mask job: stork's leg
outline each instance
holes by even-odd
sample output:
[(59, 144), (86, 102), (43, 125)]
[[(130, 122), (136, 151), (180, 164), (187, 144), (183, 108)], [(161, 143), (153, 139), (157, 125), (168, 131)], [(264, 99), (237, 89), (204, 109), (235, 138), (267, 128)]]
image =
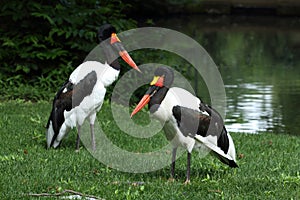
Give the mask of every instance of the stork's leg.
[(190, 166), (191, 158), (191, 154), (192, 153), (188, 152), (187, 157), (187, 172), (186, 176), (187, 176), (186, 180), (184, 184), (189, 184), (190, 182)]
[(91, 141), (92, 151), (95, 151), (96, 149), (95, 133), (94, 132), (94, 124), (96, 117), (96, 113), (92, 113), (94, 114), (91, 114), (90, 119), (90, 125), (91, 137)]
[(77, 134), (76, 145), (76, 152), (79, 152), (80, 138), (80, 132), (81, 126), (79, 125), (77, 125), (77, 132), (78, 130)]
[(96, 144), (94, 130), (94, 124), (91, 123), (90, 125), (91, 135), (92, 149), (94, 152), (96, 149)]
[(177, 147), (175, 148), (173, 148), (172, 155), (171, 171), (171, 176), (170, 181), (174, 181), (175, 171), (175, 165), (176, 157)]

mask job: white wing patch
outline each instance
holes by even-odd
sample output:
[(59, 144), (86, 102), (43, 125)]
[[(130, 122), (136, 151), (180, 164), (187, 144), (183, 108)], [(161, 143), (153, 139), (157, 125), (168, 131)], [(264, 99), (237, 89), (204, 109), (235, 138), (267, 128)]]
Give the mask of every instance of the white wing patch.
[(231, 160), (235, 161), (235, 157), (230, 156), (232, 155), (226, 154), (217, 146), (210, 141), (211, 139), (212, 138), (208, 139), (210, 137), (202, 137), (201, 135), (197, 135), (193, 138), (197, 141), (203, 144), (211, 150), (225, 158), (229, 159), (227, 160)]

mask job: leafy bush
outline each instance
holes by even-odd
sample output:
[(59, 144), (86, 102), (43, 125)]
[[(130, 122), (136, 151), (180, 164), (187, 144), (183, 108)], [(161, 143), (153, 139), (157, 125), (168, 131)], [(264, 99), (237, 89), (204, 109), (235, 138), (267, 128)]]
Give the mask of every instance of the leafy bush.
[(34, 0), (22, 1), (13, 0), (11, 1), (0, 1), (0, 15), (1, 19), (0, 32), (0, 44), (1, 42), (0, 55), (1, 71), (0, 73), (1, 83), (4, 87), (0, 88), (4, 94), (9, 95), (8, 87), (20, 87), (24, 84), (28, 85), (33, 84), (40, 84), (40, 87), (47, 90), (55, 85), (54, 92), (58, 87), (57, 82), (63, 83), (73, 69), (83, 61), (88, 52), (94, 48), (97, 44), (97, 40), (96, 33), (99, 26), (105, 23), (112, 23), (119, 30), (134, 28), (136, 25), (135, 21), (126, 18), (122, 12), (131, 5), (125, 4), (118, 0), (106, 0), (102, 1), (88, 0), (83, 0), (79, 1), (71, 0), (50, 1), (46, 0)]

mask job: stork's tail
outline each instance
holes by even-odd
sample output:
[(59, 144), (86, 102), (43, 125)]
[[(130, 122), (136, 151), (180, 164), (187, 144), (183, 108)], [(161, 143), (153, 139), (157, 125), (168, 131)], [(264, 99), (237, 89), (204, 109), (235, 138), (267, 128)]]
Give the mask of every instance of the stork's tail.
[(222, 149), (217, 146), (213, 144), (204, 137), (200, 136), (202, 135), (197, 135), (193, 138), (197, 141), (203, 144), (212, 151), (212, 152), (219, 160), (225, 164), (229, 165), (231, 167), (238, 167), (238, 165), (236, 163), (236, 158), (235, 160), (236, 154), (234, 144), (232, 139), (230, 135), (227, 133), (229, 141), (229, 148), (227, 153), (225, 153)]
[(238, 165), (236, 163), (236, 152), (234, 143), (232, 138), (230, 134), (228, 132), (227, 134), (229, 141), (229, 148), (227, 153), (232, 159), (232, 161), (231, 161), (227, 164), (231, 167), (238, 167)]

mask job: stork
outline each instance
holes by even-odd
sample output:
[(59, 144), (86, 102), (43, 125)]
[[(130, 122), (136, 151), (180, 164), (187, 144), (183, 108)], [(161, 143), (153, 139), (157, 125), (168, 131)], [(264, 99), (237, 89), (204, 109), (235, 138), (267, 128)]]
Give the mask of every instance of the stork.
[(77, 127), (76, 151), (79, 151), (80, 137), (80, 133), (81, 127), (85, 120), (89, 120), (91, 133), (92, 149), (95, 150), (96, 146), (94, 130), (94, 123), (96, 118), (96, 114), (101, 108), (106, 92), (106, 87), (112, 84), (117, 79), (120, 72), (120, 65), (118, 61), (113, 59), (117, 51), (124, 61), (136, 70), (140, 71), (135, 63), (124, 48), (120, 40), (116, 34), (116, 30), (111, 24), (105, 24), (100, 27), (98, 31), (98, 38), (100, 42), (102, 42), (110, 38), (110, 41), (103, 51), (106, 61), (103, 63), (96, 61), (87, 61), (78, 66), (71, 74), (69, 78), (62, 86), (56, 94), (53, 101), (52, 109), (46, 128), (47, 128), (46, 132), (47, 148), (53, 147), (55, 148), (59, 146), (62, 140), (71, 128)]
[(203, 103), (200, 99), (189, 92), (188, 91), (178, 87), (171, 87), (174, 79), (174, 73), (170, 68), (164, 67), (160, 67), (155, 70), (153, 79), (149, 88), (131, 114), (131, 118), (146, 105), (149, 104), (148, 107), (152, 116), (153, 117), (161, 122), (166, 137), (171, 143), (173, 147), (171, 169), (171, 179), (174, 180), (176, 153), (178, 147), (184, 147), (187, 151), (187, 161), (186, 184), (190, 183), (190, 170), (191, 154), (193, 149), (199, 149), (199, 148), (208, 150), (221, 161), (231, 167), (239, 167), (236, 163), (236, 153), (234, 144), (232, 138), (225, 128), (223, 120), (219, 113), (209, 105)]

